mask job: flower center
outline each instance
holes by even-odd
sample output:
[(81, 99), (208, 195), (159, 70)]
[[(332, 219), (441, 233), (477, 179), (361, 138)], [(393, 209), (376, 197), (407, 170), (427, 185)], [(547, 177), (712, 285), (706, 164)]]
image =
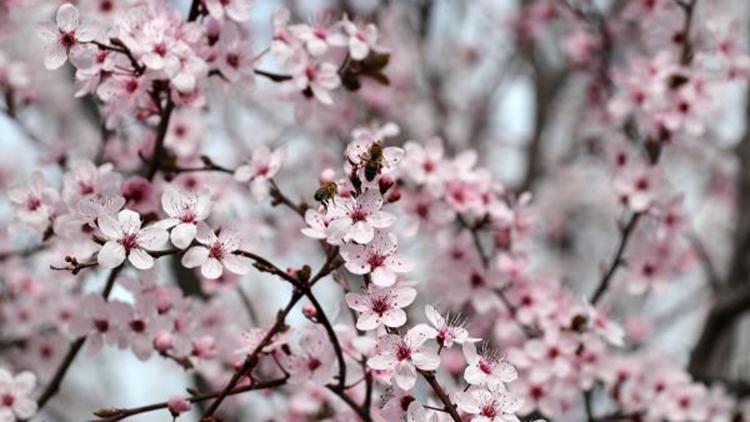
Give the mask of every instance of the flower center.
[(2, 402), (3, 406), (7, 407), (11, 407), (14, 403), (15, 402), (15, 398), (12, 394), (8, 393), (2, 395)]
[(180, 220), (185, 223), (192, 223), (195, 221), (196, 217), (195, 213), (191, 211), (188, 211), (181, 215)]
[(60, 40), (60, 44), (67, 49), (72, 47), (76, 44), (76, 40), (75, 33), (73, 32), (66, 32), (61, 35)]
[(358, 207), (351, 211), (350, 216), (350, 217), (354, 223), (355, 222), (365, 221), (368, 215), (365, 211)]
[(480, 370), (484, 373), (488, 375), (492, 374), (493, 366), (490, 362), (485, 359), (481, 359), (478, 366)]
[(36, 197), (32, 197), (27, 200), (27, 202), (26, 206), (29, 211), (35, 211), (41, 206), (41, 202), (40, 198)]
[(382, 316), (390, 307), (389, 301), (384, 297), (377, 297), (372, 299), (371, 304), (371, 310), (380, 316)]
[(372, 268), (373, 269), (383, 266), (385, 262), (385, 256), (376, 253), (371, 255), (370, 255), (367, 262)]
[(311, 357), (308, 361), (308, 362), (307, 366), (310, 371), (314, 371), (321, 366), (322, 366), (322, 362), (317, 358), (315, 357)]
[(209, 256), (216, 259), (220, 260), (223, 258), (224, 254), (223, 245), (219, 242), (214, 242), (211, 246), (209, 250)]
[(498, 415), (497, 414), (497, 410), (494, 406), (493, 403), (485, 405), (481, 409), (481, 415), (489, 418), (493, 418)]
[(237, 54), (231, 53), (226, 55), (226, 60), (227, 64), (233, 68), (237, 69), (239, 66), (239, 57)]
[(102, 333), (107, 332), (109, 328), (109, 324), (107, 320), (94, 320), (93, 323), (94, 327), (100, 332)]
[(141, 333), (145, 331), (146, 325), (144, 321), (139, 319), (135, 320), (130, 321), (129, 325), (132, 330), (137, 333)]
[(401, 344), (397, 346), (396, 355), (397, 360), (402, 361), (406, 360), (410, 358), (412, 352), (411, 350), (407, 345), (402, 343), (403, 344)]
[(167, 48), (165, 44), (163, 43), (159, 43), (154, 46), (154, 52), (157, 54), (162, 57), (166, 56), (167, 52)]
[(128, 251), (138, 247), (137, 235), (135, 234), (125, 234), (120, 241), (120, 242), (124, 248)]

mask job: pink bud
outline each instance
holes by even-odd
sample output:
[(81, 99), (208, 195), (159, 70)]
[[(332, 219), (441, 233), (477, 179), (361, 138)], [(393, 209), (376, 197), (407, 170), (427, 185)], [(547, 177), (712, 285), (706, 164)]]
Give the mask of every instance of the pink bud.
[(165, 352), (172, 348), (172, 338), (170, 334), (165, 331), (161, 331), (154, 339), (154, 347), (157, 351), (161, 352)]
[(401, 197), (401, 192), (400, 188), (397, 184), (388, 196), (387, 198), (387, 202), (390, 203), (397, 202)]
[(316, 311), (315, 307), (310, 304), (305, 304), (307, 305), (304, 305), (302, 310), (304, 315), (308, 318), (312, 318), (316, 315)]
[(173, 417), (177, 417), (180, 414), (189, 411), (191, 407), (191, 405), (189, 401), (183, 397), (179, 396), (172, 396), (168, 401), (168, 408)]
[(334, 170), (330, 168), (325, 168), (320, 174), (319, 179), (321, 184), (331, 182), (335, 179), (336, 175), (335, 171)]

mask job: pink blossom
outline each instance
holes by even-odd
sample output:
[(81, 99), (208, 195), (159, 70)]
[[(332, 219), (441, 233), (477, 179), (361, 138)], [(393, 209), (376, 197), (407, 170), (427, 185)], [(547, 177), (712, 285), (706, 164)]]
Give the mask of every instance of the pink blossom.
[(218, 236), (208, 228), (199, 227), (196, 238), (200, 245), (194, 246), (187, 250), (182, 259), (182, 264), (188, 268), (201, 267), (201, 273), (205, 278), (215, 279), (222, 275), (224, 268), (235, 274), (243, 275), (248, 273), (252, 265), (249, 258), (235, 254), (240, 246), (240, 239), (238, 233), (230, 230), (222, 230)]
[(378, 32), (376, 26), (372, 24), (363, 25), (359, 25), (349, 20), (345, 15), (341, 24), (348, 37), (348, 45), (350, 57), (355, 60), (362, 60), (366, 58), (371, 51), (377, 48), (376, 44), (378, 36)]
[(190, 402), (185, 398), (181, 396), (171, 396), (168, 401), (168, 408), (171, 415), (175, 418), (181, 414), (189, 411), (191, 407)]
[(263, 145), (254, 150), (250, 160), (236, 169), (234, 175), (235, 180), (241, 183), (250, 182), (252, 194), (257, 201), (264, 199), (268, 195), (269, 189), (269, 182), (278, 172), (285, 159), (286, 149), (282, 146), (273, 150)]
[(318, 385), (324, 385), (331, 380), (336, 369), (336, 358), (332, 347), (322, 326), (314, 325), (303, 329), (298, 340), (290, 343), (291, 354), (282, 356), (281, 361), (282, 365), (290, 375), (288, 382), (292, 384), (300, 384), (307, 381), (311, 381)]
[(368, 365), (375, 370), (393, 370), (396, 384), (404, 390), (410, 390), (416, 384), (416, 370), (431, 371), (437, 369), (440, 363), (439, 357), (433, 348), (425, 344), (429, 337), (418, 328), (414, 326), (402, 337), (390, 333), (379, 337), (375, 353), (368, 361)]
[(191, 243), (195, 237), (197, 232), (197, 225), (209, 216), (211, 207), (211, 202), (210, 193), (206, 190), (201, 190), (197, 192), (188, 192), (170, 188), (163, 193), (161, 200), (162, 206), (169, 218), (162, 220), (159, 224), (166, 229), (171, 228), (170, 239), (175, 246), (181, 249), (187, 248)]
[(475, 345), (471, 342), (467, 342), (463, 344), (463, 352), (467, 363), (467, 367), (464, 373), (464, 378), (469, 384), (478, 385), (505, 383), (510, 383), (518, 378), (518, 374), (515, 368), (504, 359), (493, 349), (485, 349), (478, 353)]
[(323, 22), (317, 22), (310, 25), (305, 24), (289, 25), (289, 31), (296, 37), (303, 42), (306, 49), (313, 56), (320, 56), (324, 54), (328, 51), (329, 46), (343, 46), (347, 44), (345, 36), (329, 25), (327, 25)]
[(84, 45), (94, 39), (96, 35), (92, 27), (80, 23), (78, 9), (70, 3), (65, 3), (58, 8), (56, 16), (56, 26), (51, 24), (40, 25), (37, 33), (44, 43), (44, 48), (46, 52), (44, 62), (46, 68), (51, 70), (61, 67), (66, 61), (69, 56), (75, 67), (87, 67), (88, 61), (86, 56), (91, 53)]
[(37, 403), (31, 396), (37, 381), (36, 377), (33, 373), (26, 371), (13, 375), (9, 371), (4, 368), (0, 368), (0, 420), (5, 421), (26, 420), (32, 417), (37, 411)]
[(516, 422), (520, 420), (514, 414), (519, 411), (524, 401), (512, 396), (500, 386), (491, 386), (489, 387), (472, 387), (467, 391), (454, 394), (454, 400), (459, 409), (474, 416), (469, 419), (474, 422)]
[(119, 212), (116, 220), (111, 214), (101, 214), (97, 219), (98, 227), (106, 241), (97, 255), (97, 260), (100, 265), (106, 268), (113, 268), (119, 266), (127, 258), (134, 267), (141, 270), (150, 269), (154, 264), (154, 258), (147, 252), (162, 247), (166, 242), (169, 236), (166, 230), (158, 225), (152, 225), (142, 228), (140, 215), (132, 210), (126, 209)]
[(254, 62), (253, 51), (251, 43), (243, 38), (237, 25), (226, 23), (222, 27), (218, 43), (216, 49), (216, 57), (214, 63), (223, 76), (230, 82), (236, 82), (240, 80), (252, 81), (254, 76)]
[(204, 0), (203, 3), (211, 16), (218, 20), (224, 19), (224, 15), (229, 18), (237, 22), (243, 22), (249, 19), (250, 0)]
[(395, 234), (379, 230), (375, 232), (373, 240), (368, 245), (350, 244), (342, 246), (340, 253), (344, 259), (346, 268), (354, 274), (370, 274), (373, 283), (378, 286), (385, 287), (393, 285), (396, 281), (396, 274), (409, 272), (413, 266), (412, 261), (396, 256), (398, 244)]
[(346, 293), (346, 302), (349, 307), (360, 313), (356, 325), (359, 330), (367, 331), (376, 329), (382, 326), (394, 328), (398, 328), (406, 323), (406, 313), (401, 309), (411, 304), (414, 300), (416, 296), (416, 290), (409, 287), (391, 287), (383, 288), (372, 286), (363, 295), (352, 293)]
[(377, 229), (385, 229), (391, 226), (395, 221), (395, 216), (382, 210), (383, 198), (377, 189), (369, 189), (357, 197), (336, 197), (328, 207), (325, 218), (328, 222), (328, 239), (333, 242), (342, 241), (354, 241), (361, 244), (366, 244), (372, 242)]
[(445, 317), (439, 314), (435, 308), (428, 304), (425, 307), (425, 314), (432, 327), (421, 324), (423, 331), (436, 340), (441, 348), (443, 347), (450, 348), (454, 343), (463, 344), (466, 342), (476, 342), (481, 340), (478, 338), (469, 337), (469, 332), (464, 327), (465, 321), (457, 314), (449, 314)]
[(59, 197), (58, 192), (54, 189), (47, 186), (43, 175), (36, 171), (32, 176), (30, 181), (25, 185), (16, 186), (8, 191), (8, 197), (13, 204), (15, 209), (15, 217), (22, 223), (43, 232), (49, 224), (55, 212), (55, 207)]
[(329, 92), (339, 87), (341, 83), (336, 65), (329, 62), (316, 62), (304, 55), (300, 55), (294, 61), (291, 70), (292, 80), (295, 87), (304, 93), (307, 97), (313, 97), (325, 105), (332, 105), (334, 101)]
[(87, 335), (87, 354), (93, 355), (99, 352), (105, 343), (120, 348), (124, 348), (126, 344), (126, 337), (124, 333), (124, 327), (129, 315), (129, 309), (126, 303), (116, 301), (108, 302), (97, 294), (90, 294), (82, 300), (81, 312), (75, 317), (70, 328), (72, 334), (78, 337)]

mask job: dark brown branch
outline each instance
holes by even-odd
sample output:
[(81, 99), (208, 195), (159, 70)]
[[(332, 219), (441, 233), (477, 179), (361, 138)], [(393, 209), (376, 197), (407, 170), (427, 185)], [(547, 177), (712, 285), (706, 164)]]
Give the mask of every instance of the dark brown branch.
[(157, 131), (156, 139), (153, 154), (150, 161), (147, 176), (148, 181), (152, 181), (160, 168), (162, 159), (165, 152), (164, 142), (167, 134), (170, 118), (175, 106), (174, 102), (169, 98), (165, 107), (160, 114), (160, 119)]
[(636, 226), (639, 219), (642, 214), (636, 211), (631, 217), (625, 226), (621, 227), (621, 232), (619, 244), (614, 256), (607, 270), (602, 277), (590, 300), (591, 304), (597, 304), (609, 287), (612, 278), (620, 266), (623, 262), (623, 256), (628, 242)]
[[(102, 419), (98, 419), (94, 422), (114, 422), (122, 420), (131, 416), (168, 408), (168, 402), (161, 402), (128, 409), (103, 409), (93, 413), (98, 416)], [(270, 381), (260, 382), (245, 386), (235, 388), (228, 392), (227, 396), (239, 394), (246, 392), (280, 387), (286, 384), (286, 378), (280, 378)], [(190, 403), (197, 403), (209, 400), (219, 396), (222, 392), (214, 392), (186, 398)]]
[(434, 372), (419, 370), (418, 371), (430, 386), (435, 394), (443, 404), (446, 412), (450, 415), (454, 422), (461, 422), (462, 420), (456, 409), (456, 405), (452, 403), (451, 399), (441, 386), (435, 377)]

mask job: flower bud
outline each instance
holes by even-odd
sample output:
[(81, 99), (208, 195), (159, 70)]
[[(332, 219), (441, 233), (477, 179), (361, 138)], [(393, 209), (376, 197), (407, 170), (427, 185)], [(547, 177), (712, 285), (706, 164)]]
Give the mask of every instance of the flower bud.
[(302, 311), (304, 315), (308, 318), (314, 318), (317, 312), (314, 306), (310, 304), (307, 304), (303, 306)]
[(336, 174), (334, 170), (330, 168), (326, 168), (320, 173), (319, 180), (321, 184), (329, 183), (330, 182), (334, 181)]
[(189, 411), (191, 407), (190, 402), (186, 398), (179, 396), (172, 396), (168, 401), (168, 408), (172, 416), (176, 418), (178, 416), (182, 413)]

